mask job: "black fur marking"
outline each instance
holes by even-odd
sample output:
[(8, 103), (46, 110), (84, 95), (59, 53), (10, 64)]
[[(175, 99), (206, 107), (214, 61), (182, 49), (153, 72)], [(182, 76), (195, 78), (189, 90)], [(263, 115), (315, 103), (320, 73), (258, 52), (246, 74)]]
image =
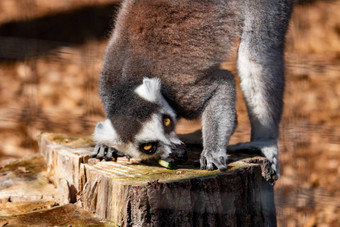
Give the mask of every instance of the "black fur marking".
[(106, 107), (107, 116), (111, 121), (114, 128), (124, 143), (133, 141), (134, 138), (141, 128), (143, 123), (150, 119), (153, 113), (157, 112), (159, 108), (157, 104), (149, 102), (143, 99), (137, 95), (134, 91), (141, 83), (133, 82), (125, 82), (123, 83), (119, 83), (115, 85), (110, 89), (110, 93)]
[[(163, 115), (163, 119), (161, 120), (163, 120), (163, 124), (164, 132), (167, 134), (169, 134), (173, 131), (175, 126), (173, 120), (170, 116), (166, 115)], [(168, 119), (166, 118), (170, 119), (170, 123), (167, 127), (165, 124), (165, 119)]]

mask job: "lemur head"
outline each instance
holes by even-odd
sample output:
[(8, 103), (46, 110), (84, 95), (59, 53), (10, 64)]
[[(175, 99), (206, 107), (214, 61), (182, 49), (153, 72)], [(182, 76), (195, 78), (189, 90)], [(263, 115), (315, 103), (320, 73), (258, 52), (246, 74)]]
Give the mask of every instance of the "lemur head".
[(97, 124), (94, 133), (94, 138), (97, 143), (101, 143), (113, 148), (131, 157), (146, 159), (161, 159), (170, 162), (174, 161), (179, 162), (184, 162), (188, 159), (185, 145), (180, 141), (175, 132), (176, 118), (175, 112), (170, 106), (161, 94), (161, 81), (157, 78), (144, 78), (142, 84), (137, 84), (133, 82), (122, 83), (114, 86), (110, 91), (110, 95), (106, 97), (106, 107), (107, 119)]

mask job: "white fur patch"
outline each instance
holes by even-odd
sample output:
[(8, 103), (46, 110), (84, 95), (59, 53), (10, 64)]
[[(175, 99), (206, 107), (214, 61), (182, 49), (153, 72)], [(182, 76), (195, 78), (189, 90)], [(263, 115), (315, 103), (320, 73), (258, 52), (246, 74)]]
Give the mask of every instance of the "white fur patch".
[(150, 102), (161, 104), (160, 103), (162, 99), (161, 90), (161, 82), (159, 78), (144, 78), (142, 84), (136, 88), (134, 92), (142, 98)]
[(137, 149), (133, 143), (129, 142), (130, 143), (118, 145), (117, 148), (123, 152), (125, 154), (130, 156), (131, 157), (138, 158), (142, 158), (142, 153)]
[(120, 139), (119, 136), (113, 127), (111, 121), (108, 119), (106, 119), (106, 120), (97, 124), (93, 135), (94, 140), (98, 143), (101, 143), (107, 145), (111, 145), (118, 144), (120, 143)]
[(142, 130), (136, 135), (136, 141), (142, 142), (155, 141), (160, 141), (165, 144), (170, 145), (170, 140), (165, 137), (163, 128), (162, 121), (160, 114), (153, 114), (153, 115), (149, 121), (144, 123), (143, 126)]
[(241, 79), (241, 87), (246, 97), (250, 97), (252, 98), (247, 100), (249, 106), (251, 110), (250, 117), (256, 116), (256, 118), (260, 120), (261, 124), (266, 126), (266, 128), (270, 129), (272, 125), (272, 119), (270, 113), (266, 110), (268, 110), (266, 99), (265, 88), (262, 86), (266, 86), (260, 77), (263, 70), (261, 65), (251, 60), (248, 50), (245, 48), (240, 47), (239, 52), (238, 61), (237, 65), (238, 65), (239, 74)]
[(175, 121), (176, 117), (176, 113), (175, 112), (168, 103), (165, 99), (161, 93), (161, 80), (158, 78), (143, 78), (143, 83), (136, 88), (134, 92), (139, 96), (145, 100), (157, 104), (161, 107), (161, 113), (170, 115)]

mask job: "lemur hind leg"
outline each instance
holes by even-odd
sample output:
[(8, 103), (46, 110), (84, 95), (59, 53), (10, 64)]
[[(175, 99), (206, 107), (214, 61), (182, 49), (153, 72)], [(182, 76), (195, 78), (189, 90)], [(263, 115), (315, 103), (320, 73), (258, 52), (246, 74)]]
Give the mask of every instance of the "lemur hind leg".
[(279, 5), (277, 1), (263, 0), (261, 4), (257, 4), (256, 1), (246, 1), (248, 5), (245, 8), (244, 14), (245, 16), (238, 54), (238, 69), (241, 80), (241, 86), (246, 103), (251, 124), (251, 142), (238, 144), (227, 147), (232, 152), (239, 150), (247, 150), (258, 149), (271, 162), (272, 174), (274, 179), (279, 178), (278, 153), (277, 141), (279, 134), (279, 125), (282, 113), (284, 85), (284, 61), (283, 57), (284, 45), (284, 39), (291, 11), (292, 4), (290, 0), (283, 0)]
[(236, 97), (235, 86), (233, 76), (231, 73), (217, 69), (214, 73), (215, 75), (219, 75), (218, 84), (216, 89), (206, 103), (202, 116), (203, 151), (201, 152), (200, 165), (201, 169), (213, 170), (214, 166), (223, 171), (227, 169), (226, 160), (227, 162), (227, 155), (226, 148), (229, 142), (230, 137), (234, 131), (236, 124)]

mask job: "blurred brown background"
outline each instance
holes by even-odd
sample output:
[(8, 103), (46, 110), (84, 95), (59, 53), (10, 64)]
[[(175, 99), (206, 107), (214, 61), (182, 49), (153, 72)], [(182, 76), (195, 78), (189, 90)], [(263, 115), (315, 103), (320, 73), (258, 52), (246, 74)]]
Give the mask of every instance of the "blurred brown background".
[[(18, 158), (38, 152), (37, 138), (42, 131), (65, 133), (74, 136), (90, 135), (96, 122), (104, 118), (104, 113), (97, 92), (97, 83), (100, 72), (104, 51), (118, 6), (116, 0), (0, 0), (0, 162)], [(287, 38), (286, 53), (286, 87), (284, 116), (281, 124), (280, 153), (281, 177), (275, 187), (275, 193), (279, 226), (340, 226), (340, 64), (340, 0), (328, 1), (317, 1), (303, 0), (295, 7)], [(231, 143), (249, 140), (249, 123), (240, 90), (238, 96), (238, 128), (232, 139)], [(178, 126), (180, 131), (191, 131), (198, 127), (197, 122)], [(222, 65), (237, 75), (233, 58)]]

